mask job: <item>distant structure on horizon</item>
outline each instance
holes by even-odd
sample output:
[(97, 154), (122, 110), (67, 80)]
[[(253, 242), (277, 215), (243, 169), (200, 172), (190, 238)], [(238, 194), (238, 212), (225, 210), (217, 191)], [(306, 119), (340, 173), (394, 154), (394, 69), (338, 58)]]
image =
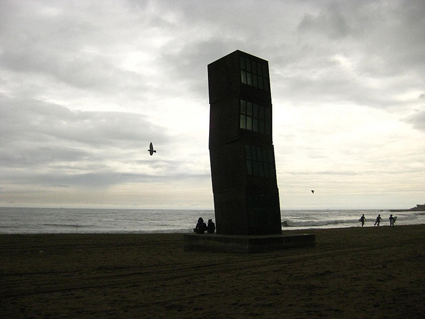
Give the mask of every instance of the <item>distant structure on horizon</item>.
[(393, 209), (389, 211), (391, 212), (396, 212), (413, 211), (425, 211), (425, 204), (417, 204), (416, 207), (415, 207), (408, 209)]
[(257, 235), (282, 234), (279, 196), (276, 175), (274, 149), (272, 139), (272, 102), (270, 88), (269, 66), (267, 61), (238, 50), (208, 65), (208, 77), (210, 112), (209, 147), (217, 234), (234, 235)]

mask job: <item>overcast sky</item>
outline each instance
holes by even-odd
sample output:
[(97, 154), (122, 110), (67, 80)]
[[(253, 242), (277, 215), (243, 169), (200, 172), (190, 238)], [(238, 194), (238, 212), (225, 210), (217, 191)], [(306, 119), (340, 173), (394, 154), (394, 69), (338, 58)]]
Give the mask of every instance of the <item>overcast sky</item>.
[[(213, 209), (213, 204), (208, 145), (209, 110), (206, 65), (238, 49), (269, 61), (273, 104), (274, 141), (281, 209), (386, 208), (408, 208), (425, 202), (425, 1), (322, 0), (264, 1), (245, 0), (59, 1), (0, 0), (0, 206), (116, 207), (192, 209)], [(151, 157), (147, 151), (151, 140), (158, 152)]]

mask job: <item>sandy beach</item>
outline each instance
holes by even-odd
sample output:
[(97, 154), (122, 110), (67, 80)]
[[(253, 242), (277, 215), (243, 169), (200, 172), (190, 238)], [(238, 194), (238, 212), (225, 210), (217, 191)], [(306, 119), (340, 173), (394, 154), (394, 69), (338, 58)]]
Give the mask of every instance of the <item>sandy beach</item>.
[(0, 235), (0, 317), (6, 318), (258, 318), (425, 318), (425, 225), (414, 226), (351, 228), (292, 232), (316, 234), (316, 247), (250, 254), (183, 252), (183, 234), (134, 234)]

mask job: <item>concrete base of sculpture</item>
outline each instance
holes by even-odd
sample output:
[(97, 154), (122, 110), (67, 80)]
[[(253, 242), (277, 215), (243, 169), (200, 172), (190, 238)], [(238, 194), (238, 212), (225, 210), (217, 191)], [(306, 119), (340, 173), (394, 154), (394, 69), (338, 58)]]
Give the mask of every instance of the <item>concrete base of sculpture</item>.
[(184, 234), (184, 251), (198, 251), (221, 252), (252, 253), (299, 247), (315, 246), (315, 235), (306, 234), (288, 235), (279, 234), (273, 235), (254, 235), (256, 236), (234, 235), (206, 234), (192, 234)]

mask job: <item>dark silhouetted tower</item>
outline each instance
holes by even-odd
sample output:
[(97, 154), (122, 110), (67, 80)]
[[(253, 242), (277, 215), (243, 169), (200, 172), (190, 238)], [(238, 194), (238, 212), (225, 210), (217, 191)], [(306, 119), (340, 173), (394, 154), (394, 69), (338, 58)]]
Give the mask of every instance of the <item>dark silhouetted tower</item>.
[(272, 139), (272, 106), (268, 62), (264, 60), (241, 51), (236, 51), (208, 65), (208, 75), (210, 114), (210, 124), (209, 147), (217, 233), (227, 235), (255, 235), (282, 234), (279, 198), (276, 175), (274, 151)]

